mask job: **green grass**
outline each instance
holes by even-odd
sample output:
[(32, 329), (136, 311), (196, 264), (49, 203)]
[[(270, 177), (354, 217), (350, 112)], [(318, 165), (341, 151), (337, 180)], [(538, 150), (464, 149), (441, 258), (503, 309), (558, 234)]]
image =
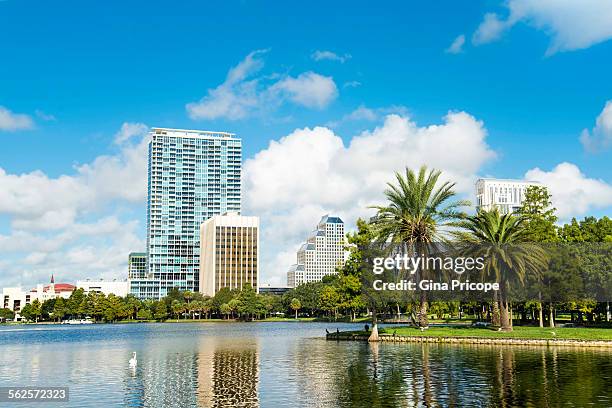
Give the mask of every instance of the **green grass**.
[[(512, 332), (499, 332), (494, 329), (487, 328), (465, 327), (431, 327), (423, 332), (419, 329), (411, 327), (399, 327), (387, 327), (378, 331), (382, 334), (391, 334), (395, 331), (397, 336), (416, 336), (439, 337), (467, 337), (490, 338), (509, 338), (532, 339), (548, 339), (599, 340), (612, 340), (612, 329), (598, 328), (543, 328), (535, 327), (515, 326)], [(367, 334), (361, 330), (360, 332), (343, 332), (349, 334)]]

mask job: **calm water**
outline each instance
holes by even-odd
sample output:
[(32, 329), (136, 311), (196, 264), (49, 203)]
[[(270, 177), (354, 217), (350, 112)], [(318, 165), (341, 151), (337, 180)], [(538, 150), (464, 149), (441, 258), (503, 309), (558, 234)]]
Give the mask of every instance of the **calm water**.
[[(383, 344), (324, 341), (325, 330), (358, 328), (363, 325), (301, 323), (206, 323), (202, 324), (155, 324), (64, 326), (0, 326), (0, 386), (29, 385), (70, 386), (70, 407), (146, 406), (151, 407), (404, 407), (422, 406), (477, 407), (520, 406), (547, 407), (612, 407), (612, 353), (608, 350), (482, 346)], [(134, 371), (127, 366), (133, 350), (138, 354), (138, 366)]]

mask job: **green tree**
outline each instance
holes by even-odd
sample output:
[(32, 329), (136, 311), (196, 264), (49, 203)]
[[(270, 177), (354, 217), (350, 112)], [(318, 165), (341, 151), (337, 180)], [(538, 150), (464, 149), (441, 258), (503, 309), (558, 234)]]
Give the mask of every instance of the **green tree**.
[(231, 315), (232, 318), (234, 318), (236, 313), (238, 313), (241, 309), (243, 306), (243, 302), (239, 299), (235, 298), (230, 300), (227, 304), (229, 308)]
[(461, 240), (470, 244), (477, 244), (473, 250), (482, 252), (479, 254), (471, 254), (475, 257), (484, 254), (485, 266), (484, 270), (485, 276), (499, 282), (500, 287), (498, 304), (501, 312), (500, 317), (502, 331), (512, 331), (509, 315), (508, 293), (511, 283), (518, 282), (523, 285), (526, 274), (539, 274), (547, 265), (547, 256), (540, 246), (528, 243), (527, 233), (524, 227), (525, 219), (508, 214), (501, 215), (496, 208), (490, 211), (479, 211), (476, 215), (467, 217), (456, 225), (466, 231), (458, 231), (454, 234)]
[(64, 299), (60, 297), (58, 298), (57, 298), (54, 304), (53, 313), (53, 317), (59, 321), (61, 321), (66, 313), (66, 303)]
[(32, 316), (35, 320), (37, 323), (42, 314), (42, 307), (41, 302), (37, 299), (35, 299), (31, 304), (31, 312)]
[(144, 307), (139, 310), (138, 310), (136, 318), (139, 320), (149, 320), (153, 319), (153, 316), (151, 312), (148, 308)]
[(319, 305), (322, 310), (332, 313), (333, 311), (334, 320), (337, 320), (338, 309), (341, 304), (341, 298), (337, 291), (335, 287), (330, 285), (323, 288), (320, 295)]
[[(552, 200), (547, 188), (542, 186), (529, 186), (525, 191), (525, 197), (521, 207), (518, 212), (524, 220), (523, 226), (525, 230), (525, 240), (533, 242), (540, 242), (544, 243), (557, 242), (559, 238), (558, 230), (556, 226), (557, 218), (555, 214), (556, 209), (552, 205)], [(530, 283), (533, 287), (539, 286), (538, 310), (540, 327), (543, 327), (543, 308), (541, 296), (542, 288), (542, 282), (539, 280), (542, 276), (541, 273), (536, 281), (536, 275), (529, 276)]]
[(302, 305), (299, 299), (295, 298), (294, 297), (291, 301), (290, 306), (295, 312), (295, 319), (299, 318), (298, 317), (298, 310), (301, 309)]
[(214, 310), (223, 314), (220, 309), (223, 304), (227, 304), (234, 297), (230, 289), (225, 287), (217, 291), (212, 299), (212, 306)]
[[(236, 310), (243, 316), (249, 319), (254, 317), (262, 312), (262, 304), (260, 298), (258, 298), (256, 291), (250, 284), (245, 284), (242, 288), (236, 300), (240, 302)], [(230, 306), (232, 306), (231, 304), (233, 300), (230, 302)]]
[(565, 224), (559, 231), (559, 235), (564, 242), (592, 242), (590, 243), (612, 242), (612, 221), (609, 217), (605, 216), (600, 219), (593, 217), (585, 217), (582, 221), (578, 222), (574, 217), (569, 224)]
[[(456, 183), (440, 181), (441, 172), (435, 169), (429, 170), (424, 166), (419, 169), (418, 174), (406, 167), (405, 176), (396, 171), (396, 184), (388, 183), (388, 189), (384, 192), (388, 202), (387, 206), (373, 206), (378, 212), (373, 221), (373, 226), (376, 234), (381, 241), (405, 244), (415, 249), (416, 253), (423, 254), (427, 252), (428, 244), (445, 240), (445, 230), (464, 215), (460, 210), (463, 206), (471, 205), (468, 201), (454, 199), (456, 195), (454, 188)], [(428, 327), (426, 291), (420, 291), (420, 309), (418, 318), (420, 327)], [(427, 271), (422, 271), (421, 279), (427, 279)]]
[(224, 303), (219, 307), (219, 311), (223, 317), (224, 316), (225, 316), (229, 318), (230, 313), (232, 313), (232, 311), (228, 303)]
[(4, 320), (8, 321), (9, 320), (13, 320), (15, 315), (13, 311), (11, 309), (7, 308), (1, 308), (0, 311), (0, 320)]
[(53, 299), (48, 299), (43, 302), (42, 301), (41, 312), (41, 318), (45, 320), (48, 319), (52, 318), (53, 314), (53, 311), (56, 300), (56, 298), (51, 298)]
[(32, 305), (29, 303), (22, 307), (19, 313), (21, 317), (27, 321), (32, 321), (35, 317), (32, 306)]
[(178, 321), (179, 317), (180, 319), (181, 314), (185, 312), (185, 304), (179, 300), (176, 299), (172, 301), (171, 308), (172, 312)]
[(525, 198), (518, 212), (524, 220), (523, 225), (525, 232), (525, 239), (534, 242), (558, 242), (558, 237), (556, 223), (557, 222), (556, 209), (552, 205), (551, 195), (546, 187), (540, 186), (529, 186), (525, 191)]
[(164, 320), (167, 318), (168, 314), (168, 309), (166, 303), (163, 301), (155, 301), (152, 308), (153, 312), (153, 317), (157, 320)]

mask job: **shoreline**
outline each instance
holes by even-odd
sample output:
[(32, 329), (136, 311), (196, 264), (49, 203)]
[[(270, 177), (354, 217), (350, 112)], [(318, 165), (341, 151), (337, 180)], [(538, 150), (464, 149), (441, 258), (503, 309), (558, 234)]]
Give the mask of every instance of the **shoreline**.
[[(426, 335), (418, 336), (403, 336), (384, 334), (379, 334), (379, 338), (378, 343), (426, 343), (449, 344), (487, 344), (491, 345), (550, 346), (595, 347), (612, 348), (612, 340), (594, 340), (560, 339), (516, 338), (492, 338), (467, 336), (463, 337), (447, 337)], [(368, 341), (369, 335), (363, 334), (357, 334), (349, 332), (334, 332), (326, 334), (326, 340), (331, 341)]]

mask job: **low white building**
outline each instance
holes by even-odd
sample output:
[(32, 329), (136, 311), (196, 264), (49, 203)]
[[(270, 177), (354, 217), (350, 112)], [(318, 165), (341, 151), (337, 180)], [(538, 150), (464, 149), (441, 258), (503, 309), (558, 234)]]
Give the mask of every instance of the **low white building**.
[(517, 212), (520, 208), (525, 198), (526, 189), (530, 186), (543, 186), (539, 183), (534, 181), (528, 181), (504, 179), (483, 178), (476, 181), (476, 191), (477, 209), (489, 211), (496, 207), (498, 208), (500, 213), (504, 214)]
[(91, 280), (88, 279), (84, 280), (77, 281), (77, 288), (82, 288), (85, 294), (92, 292), (101, 293), (105, 295), (113, 294), (120, 297), (125, 297), (129, 292), (129, 282), (126, 280), (105, 280), (101, 279), (97, 280)]
[(8, 287), (2, 289), (2, 307), (12, 310), (15, 314), (16, 321), (21, 319), (20, 312), (26, 304), (30, 304), (36, 300), (42, 304), (47, 300), (60, 297), (68, 299), (76, 287), (73, 285), (65, 283), (55, 283), (52, 275), (51, 280), (49, 284), (37, 284), (36, 287), (29, 290), (25, 290), (21, 287)]

